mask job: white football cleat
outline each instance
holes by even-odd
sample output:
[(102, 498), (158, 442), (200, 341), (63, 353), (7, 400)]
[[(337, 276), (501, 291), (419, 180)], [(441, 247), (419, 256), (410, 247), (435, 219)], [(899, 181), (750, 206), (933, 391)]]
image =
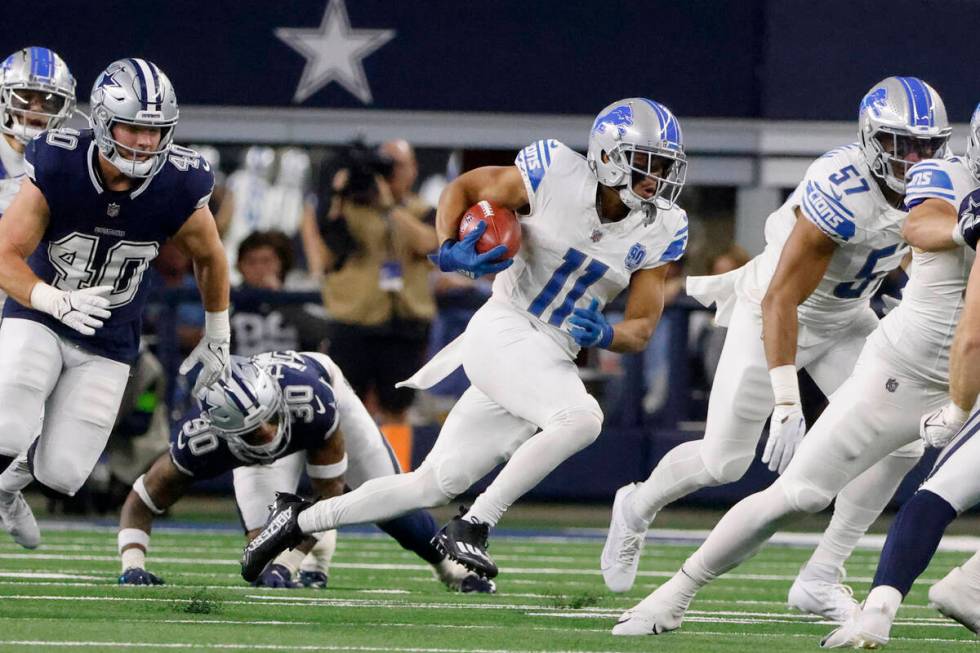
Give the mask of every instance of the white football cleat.
[(647, 528), (640, 530), (633, 529), (627, 516), (631, 498), (638, 485), (634, 483), (620, 488), (616, 493), (612, 509), (611, 521), (601, 556), (601, 570), (607, 589), (619, 593), (629, 591), (633, 586), (637, 573), (640, 555), (644, 544)]
[(821, 647), (826, 649), (841, 648), (864, 649), (879, 649), (888, 644), (892, 618), (888, 616), (883, 608), (866, 608), (857, 608), (849, 619), (841, 626), (821, 640)]
[(853, 590), (840, 582), (844, 576), (843, 572), (839, 570), (835, 583), (827, 579), (822, 579), (808, 573), (805, 565), (789, 590), (787, 602), (790, 607), (804, 613), (818, 615), (840, 624), (846, 623), (858, 607), (858, 603), (853, 597)]
[(975, 633), (980, 635), (980, 587), (970, 581), (959, 566), (949, 572), (946, 576), (931, 587), (928, 594), (930, 605), (946, 616), (957, 621)]
[(40, 545), (41, 539), (40, 531), (32, 511), (21, 492), (10, 492), (0, 491), (0, 518), (4, 528), (13, 538), (15, 542), (28, 549), (33, 549)]
[(630, 609), (623, 613), (612, 630), (612, 635), (624, 636), (657, 635), (678, 629), (681, 625), (684, 613), (684, 608), (663, 603), (650, 603), (645, 606), (646, 600), (635, 607)]

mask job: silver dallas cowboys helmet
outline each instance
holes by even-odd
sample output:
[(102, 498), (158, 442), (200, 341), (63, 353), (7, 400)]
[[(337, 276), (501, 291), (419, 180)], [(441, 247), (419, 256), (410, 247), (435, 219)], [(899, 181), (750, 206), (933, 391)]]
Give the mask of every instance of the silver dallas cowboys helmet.
[[(947, 144), (951, 131), (943, 101), (932, 87), (916, 77), (888, 77), (877, 84), (863, 97), (859, 110), (859, 137), (864, 156), (873, 173), (884, 181), (887, 186), (898, 193), (905, 193), (904, 173), (911, 163), (905, 163), (907, 156), (912, 153), (918, 154), (920, 160), (930, 158), (942, 158), (948, 153)], [(891, 145), (891, 153), (885, 149), (884, 143)]]
[[(590, 133), (587, 159), (600, 184), (619, 190), (620, 198), (629, 209), (636, 210), (645, 205), (652, 205), (666, 210), (674, 205), (686, 179), (686, 156), (683, 150), (683, 134), (677, 118), (663, 104), (644, 98), (629, 98), (609, 104), (596, 117)], [(633, 174), (649, 175), (654, 156), (669, 160), (665, 176), (652, 176), (657, 179), (657, 190), (650, 199), (643, 198), (633, 191)], [(639, 152), (649, 153), (642, 166), (634, 155)]]
[(980, 182), (980, 104), (978, 104), (972, 116), (970, 123), (966, 154), (968, 165), (974, 177)]
[[(41, 47), (26, 47), (8, 56), (0, 65), (0, 131), (15, 138), (25, 144), (46, 129), (56, 129), (68, 120), (74, 111), (76, 98), (75, 93), (76, 82), (62, 58), (49, 49)], [(41, 93), (40, 108), (31, 108), (38, 100), (32, 100), (26, 92)], [(44, 120), (44, 126), (27, 124), (29, 120)]]
[[(199, 398), (202, 408), (202, 416), (210, 421), (216, 434), (227, 442), (230, 448), (243, 460), (255, 462), (271, 462), (288, 447), (291, 434), (291, 425), (283, 393), (278, 383), (267, 370), (250, 359), (238, 356), (232, 356), (228, 367), (219, 380), (207, 388)], [(276, 434), (267, 444), (250, 444), (242, 438), (258, 428), (263, 423), (276, 424)]]
[[(113, 62), (97, 77), (91, 93), (91, 118), (96, 144), (105, 159), (128, 177), (145, 178), (155, 175), (164, 166), (172, 141), (179, 114), (175, 92), (169, 78), (152, 62), (136, 58), (127, 58)], [(161, 139), (157, 150), (139, 153), (148, 157), (142, 160), (137, 159), (133, 150), (122, 145), (112, 136), (112, 126), (117, 123), (160, 128)]]

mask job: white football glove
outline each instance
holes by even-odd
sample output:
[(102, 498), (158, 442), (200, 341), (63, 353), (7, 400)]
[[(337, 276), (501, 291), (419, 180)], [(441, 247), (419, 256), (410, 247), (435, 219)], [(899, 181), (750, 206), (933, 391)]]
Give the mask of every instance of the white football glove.
[(770, 422), (768, 439), (761, 459), (763, 463), (767, 463), (769, 470), (782, 474), (797, 450), (806, 432), (806, 426), (801, 405), (796, 404), (779, 404), (775, 406)]
[(192, 392), (196, 396), (206, 387), (216, 382), (229, 363), (230, 351), (230, 324), (227, 310), (218, 312), (206, 312), (205, 317), (205, 334), (197, 345), (179, 367), (179, 374), (186, 375), (200, 363), (201, 368), (194, 385)]
[(31, 307), (51, 315), (66, 325), (84, 335), (90, 336), (104, 324), (103, 320), (108, 319), (111, 314), (109, 308), (110, 302), (107, 297), (113, 290), (113, 286), (97, 286), (74, 291), (63, 291), (43, 282), (38, 282), (32, 289), (30, 297)]
[(952, 402), (950, 402), (943, 407), (923, 416), (920, 422), (920, 436), (929, 447), (941, 448), (947, 445), (957, 434), (970, 414)]

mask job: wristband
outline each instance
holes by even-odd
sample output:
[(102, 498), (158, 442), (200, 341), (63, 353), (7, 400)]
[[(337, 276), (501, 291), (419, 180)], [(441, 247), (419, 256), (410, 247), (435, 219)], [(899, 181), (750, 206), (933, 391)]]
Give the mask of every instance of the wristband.
[(33, 287), (30, 294), (30, 301), (31, 307), (35, 309), (51, 315), (54, 315), (54, 307), (59, 298), (63, 295), (63, 292), (42, 281), (38, 281)]
[(954, 402), (950, 401), (947, 407), (947, 414), (955, 420), (959, 424), (963, 424), (969, 416), (969, 411), (966, 411), (961, 408)]
[(775, 404), (780, 405), (792, 405), (801, 403), (796, 369), (794, 365), (782, 365), (769, 370), (770, 378), (774, 396)]
[(205, 335), (221, 339), (230, 339), (231, 333), (229, 314), (228, 308), (224, 310), (213, 312), (205, 312)]

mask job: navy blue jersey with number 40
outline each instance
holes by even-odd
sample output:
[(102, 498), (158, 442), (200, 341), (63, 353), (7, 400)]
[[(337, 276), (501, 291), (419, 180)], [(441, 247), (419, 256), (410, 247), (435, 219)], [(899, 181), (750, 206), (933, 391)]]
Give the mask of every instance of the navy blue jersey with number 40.
[(98, 152), (91, 130), (60, 129), (44, 132), (28, 144), (24, 155), (27, 175), (43, 194), (49, 208), (49, 224), (27, 264), (44, 281), (61, 290), (70, 291), (101, 285), (114, 286), (110, 298), (111, 317), (91, 337), (80, 334), (52, 317), (11, 300), (6, 302), (3, 316), (36, 320), (86, 350), (128, 364), (137, 358), (142, 314), (148, 287), (147, 269), (163, 243), (177, 232), (195, 210), (206, 205), (212, 191), (213, 175), (208, 163), (191, 149), (173, 146), (167, 162), (157, 174), (145, 180), (136, 179), (133, 189), (121, 192), (104, 189), (98, 170)]
[[(291, 436), (288, 445), (275, 459), (282, 458), (298, 451), (310, 451), (318, 449), (333, 435), (338, 424), (338, 412), (328, 370), (317, 359), (292, 351), (283, 351), (258, 355), (254, 360), (272, 374), (282, 389), (291, 422)], [(171, 459), (180, 470), (198, 480), (212, 478), (237, 467), (271, 462), (250, 459), (246, 451), (237, 449), (215, 433), (209, 420), (197, 413), (189, 417), (171, 438), (170, 451)]]

